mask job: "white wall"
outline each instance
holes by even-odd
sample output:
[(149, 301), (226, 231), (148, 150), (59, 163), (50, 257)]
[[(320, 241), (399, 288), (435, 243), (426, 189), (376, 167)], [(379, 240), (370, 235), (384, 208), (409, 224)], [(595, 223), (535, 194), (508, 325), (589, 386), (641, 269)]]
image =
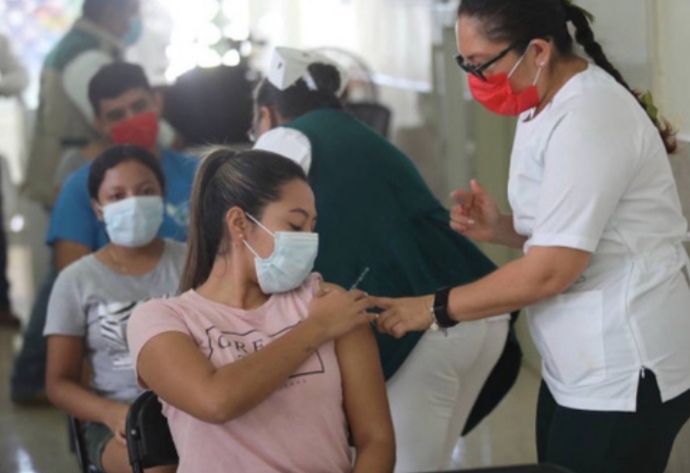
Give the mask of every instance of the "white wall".
[(595, 33), (613, 63), (618, 66), (632, 87), (652, 90), (662, 113), (667, 117), (686, 139), (690, 138), (690, 57), (687, 52), (690, 45), (690, 29), (687, 24), (690, 19), (690, 2), (686, 0), (608, 0), (604, 2), (597, 0), (578, 0), (578, 4), (590, 10), (597, 18), (594, 27)]
[(609, 59), (621, 72), (631, 86), (635, 88), (651, 89), (653, 80), (653, 52), (654, 46), (653, 3), (662, 3), (651, 0), (576, 0), (576, 3), (594, 14), (596, 20), (593, 26), (595, 37), (602, 46)]
[[(394, 110), (393, 118), (395, 127), (419, 125), (424, 119), (418, 108), (418, 92), (409, 89), (430, 87), (431, 77), (432, 9), (429, 2), (398, 2), (383, 0), (252, 0), (250, 7), (254, 33), (259, 39), (268, 39), (267, 53), (274, 47), (282, 45), (302, 48), (337, 47), (350, 51), (365, 60), (372, 70), (399, 85), (380, 87), (381, 101), (391, 106)], [(265, 71), (270, 56), (265, 53), (256, 66)]]
[(665, 0), (654, 2), (655, 7), (654, 11), (656, 30), (654, 55), (657, 59), (656, 65), (654, 86), (663, 112), (681, 132), (686, 138), (690, 136), (690, 57), (688, 53), (690, 46), (690, 29), (687, 24), (690, 19), (690, 2), (686, 0)]

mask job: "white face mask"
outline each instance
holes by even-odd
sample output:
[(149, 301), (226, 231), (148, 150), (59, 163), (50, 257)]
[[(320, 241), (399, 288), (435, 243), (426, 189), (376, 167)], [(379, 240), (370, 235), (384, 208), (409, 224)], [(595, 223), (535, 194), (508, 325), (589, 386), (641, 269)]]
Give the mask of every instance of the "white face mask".
[(106, 205), (102, 209), (107, 233), (111, 241), (117, 245), (134, 248), (144, 246), (149, 243), (156, 237), (164, 218), (164, 206), (162, 196), (137, 196), (124, 199), (120, 201)]
[(261, 289), (264, 294), (282, 293), (295, 289), (303, 283), (312, 270), (318, 251), (318, 234), (311, 232), (286, 232), (280, 231), (273, 233), (248, 213), (248, 217), (274, 238), (274, 251), (268, 258), (261, 258), (245, 239), (244, 243), (254, 255), (258, 282)]

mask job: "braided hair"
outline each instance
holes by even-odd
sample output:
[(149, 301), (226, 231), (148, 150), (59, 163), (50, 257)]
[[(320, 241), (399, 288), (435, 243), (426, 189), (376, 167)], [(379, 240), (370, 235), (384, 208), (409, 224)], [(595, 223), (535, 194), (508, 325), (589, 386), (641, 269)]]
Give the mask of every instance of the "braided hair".
[(668, 122), (659, 116), (649, 94), (642, 95), (631, 88), (622, 75), (608, 59), (601, 46), (596, 40), (591, 25), (594, 19), (590, 13), (568, 0), (462, 0), (458, 10), (458, 16), (466, 16), (480, 20), (483, 35), (491, 41), (515, 44), (517, 49), (523, 52), (532, 40), (536, 38), (551, 40), (560, 54), (566, 56), (574, 54), (574, 40), (568, 28), (568, 22), (574, 27), (574, 39), (580, 44), (596, 65), (602, 68), (633, 95), (644, 109), (658, 130), (668, 153), (672, 153), (677, 147), (675, 136), (676, 132)]

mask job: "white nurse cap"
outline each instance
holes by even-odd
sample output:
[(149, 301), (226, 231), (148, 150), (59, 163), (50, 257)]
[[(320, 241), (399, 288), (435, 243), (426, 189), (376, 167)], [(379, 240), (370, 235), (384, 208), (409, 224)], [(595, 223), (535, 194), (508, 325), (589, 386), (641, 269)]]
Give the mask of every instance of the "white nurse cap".
[(342, 93), (345, 87), (347, 79), (347, 75), (343, 69), (333, 61), (321, 54), (313, 52), (309, 52), (287, 47), (276, 47), (272, 58), (270, 67), (266, 78), (273, 85), (282, 91), (293, 85), (301, 78), (303, 78), (310, 90), (317, 90), (317, 87), (308, 71), (309, 65), (316, 63), (323, 63), (332, 65), (338, 70), (340, 77), (340, 86), (336, 94), (338, 96)]

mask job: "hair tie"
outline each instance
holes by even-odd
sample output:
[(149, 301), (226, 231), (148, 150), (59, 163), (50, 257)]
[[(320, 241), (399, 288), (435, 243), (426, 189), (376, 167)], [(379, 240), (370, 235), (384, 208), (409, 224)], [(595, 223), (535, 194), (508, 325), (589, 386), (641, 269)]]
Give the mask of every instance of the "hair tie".
[(639, 101), (654, 124), (658, 129), (662, 122), (659, 111), (658, 107), (654, 103), (653, 97), (651, 91), (647, 91), (644, 93), (636, 92)]

